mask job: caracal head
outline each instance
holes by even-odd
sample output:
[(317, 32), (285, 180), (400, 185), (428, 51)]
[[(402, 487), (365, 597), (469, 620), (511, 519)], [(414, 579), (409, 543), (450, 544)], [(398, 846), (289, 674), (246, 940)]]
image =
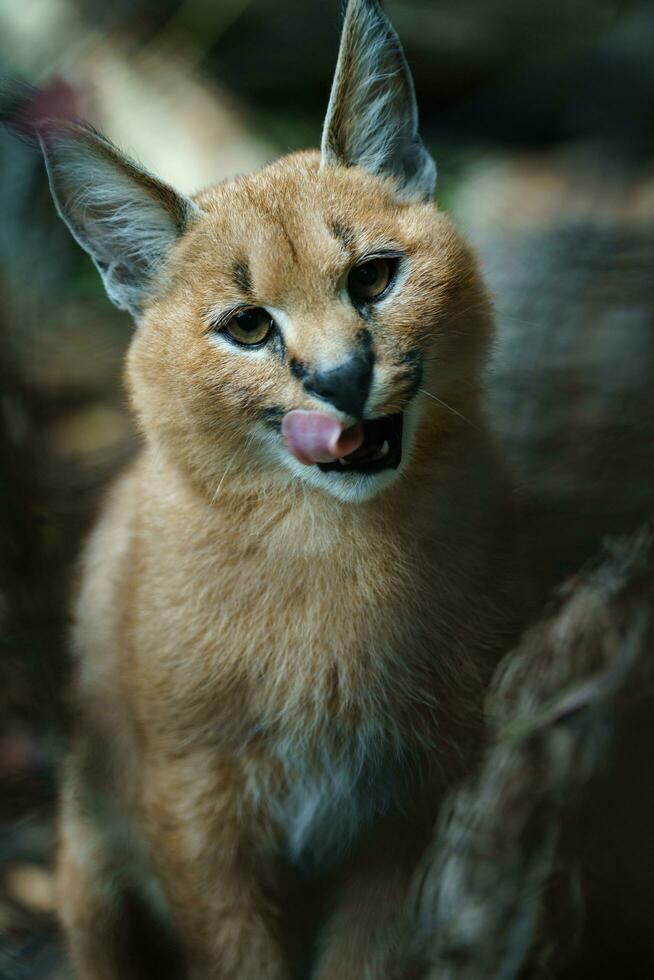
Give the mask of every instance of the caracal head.
[(437, 170), (420, 137), (413, 83), (397, 36), (376, 0), (349, 0), (320, 151), (290, 154), (259, 172), (186, 197), (148, 173), (87, 126), (52, 122), (40, 126), (39, 133), (57, 209), (79, 243), (93, 257), (112, 302), (133, 314), (137, 326), (127, 362), (131, 400), (147, 439), (214, 498), (236, 486), (256, 492), (298, 483), (346, 502), (366, 501), (401, 479), (410, 479), (412, 466), (429, 458), (446, 404), (474, 396), (491, 326), (487, 300), (470, 254), (448, 220), (431, 202)]

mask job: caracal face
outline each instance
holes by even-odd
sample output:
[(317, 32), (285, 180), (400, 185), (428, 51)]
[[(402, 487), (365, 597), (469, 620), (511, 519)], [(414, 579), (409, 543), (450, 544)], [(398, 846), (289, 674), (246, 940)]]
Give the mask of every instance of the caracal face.
[[(215, 492), (224, 476), (244, 480), (252, 487), (299, 481), (346, 501), (366, 500), (393, 482), (410, 467), (422, 415), (430, 413), (425, 391), (446, 394), (473, 381), (485, 342), (484, 303), (461, 275), (471, 259), (448, 219), (430, 203), (402, 203), (396, 199), (392, 182), (351, 167), (321, 168), (319, 153), (290, 155), (254, 176), (240, 178), (196, 196), (197, 215), (167, 262), (168, 289), (146, 310), (133, 344), (128, 371), (134, 404), (147, 432), (156, 436), (162, 448)], [(330, 415), (339, 426), (363, 425), (362, 444), (330, 460), (297, 459), (282, 431), (284, 417), (297, 410)]]

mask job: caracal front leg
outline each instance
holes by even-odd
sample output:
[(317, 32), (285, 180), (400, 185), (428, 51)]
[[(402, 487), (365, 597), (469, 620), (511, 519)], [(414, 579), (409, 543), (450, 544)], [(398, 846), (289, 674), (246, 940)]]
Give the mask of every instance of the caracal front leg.
[(186, 954), (190, 980), (290, 980), (291, 972), (283, 946), (280, 922), (280, 883), (271, 857), (263, 857), (263, 821), (254, 811), (244, 787), (244, 779), (239, 765), (222, 760), (213, 750), (196, 751), (145, 761), (143, 801), (144, 821), (153, 852), (153, 860), (168, 899), (173, 920)]
[(420, 980), (425, 974), (424, 967), (416, 963), (409, 950), (407, 926), (404, 913), (411, 882), (420, 854), (413, 841), (405, 843), (391, 832), (366, 847), (366, 851), (347, 874), (337, 894), (333, 913), (324, 925), (319, 940), (319, 955), (311, 980)]
[(147, 850), (111, 780), (103, 780), (98, 747), (78, 738), (65, 767), (61, 787), (57, 863), (57, 907), (75, 980), (181, 980), (183, 963), (162, 903), (151, 878)]

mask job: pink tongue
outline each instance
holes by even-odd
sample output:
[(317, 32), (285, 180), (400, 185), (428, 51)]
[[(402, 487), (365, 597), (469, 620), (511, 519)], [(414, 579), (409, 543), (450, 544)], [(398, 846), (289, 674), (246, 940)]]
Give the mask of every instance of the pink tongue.
[(361, 446), (364, 436), (361, 422), (347, 428), (331, 416), (318, 411), (293, 410), (284, 416), (281, 429), (284, 442), (287, 448), (299, 462), (309, 465), (319, 462), (331, 462), (354, 451)]

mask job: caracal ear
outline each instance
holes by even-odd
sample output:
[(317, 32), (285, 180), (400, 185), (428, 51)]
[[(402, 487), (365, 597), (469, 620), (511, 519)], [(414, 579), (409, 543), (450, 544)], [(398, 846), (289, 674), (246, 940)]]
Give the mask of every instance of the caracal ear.
[(397, 35), (377, 0), (349, 0), (346, 10), (338, 60), (322, 137), (322, 166), (333, 164), (358, 165), (375, 174), (395, 177), (398, 184), (400, 199), (408, 201), (422, 201), (430, 199), (435, 188), (436, 166), (418, 134), (418, 114), (413, 81)]
[(91, 256), (102, 277), (108, 295), (116, 306), (138, 316), (160, 277), (164, 261), (171, 247), (200, 211), (195, 204), (124, 156), (106, 139), (85, 125), (56, 120), (39, 125), (37, 134), (44, 155), (52, 193), (59, 213), (76, 240)]

